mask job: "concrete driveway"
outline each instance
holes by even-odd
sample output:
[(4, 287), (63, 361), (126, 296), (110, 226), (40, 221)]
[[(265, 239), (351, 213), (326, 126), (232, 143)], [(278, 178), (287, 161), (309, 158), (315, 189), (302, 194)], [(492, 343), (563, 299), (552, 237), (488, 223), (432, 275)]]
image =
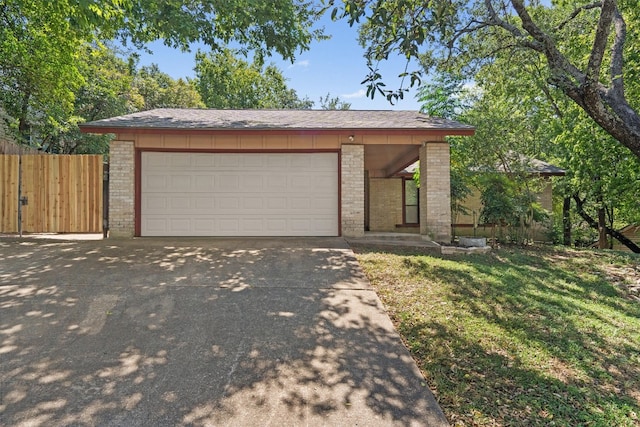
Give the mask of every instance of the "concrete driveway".
[(150, 239), (81, 241), (22, 240), (0, 239), (0, 425), (26, 426), (89, 425), (194, 425), (282, 426), (313, 425), (447, 425), (445, 419), (345, 241), (339, 238), (295, 239)]

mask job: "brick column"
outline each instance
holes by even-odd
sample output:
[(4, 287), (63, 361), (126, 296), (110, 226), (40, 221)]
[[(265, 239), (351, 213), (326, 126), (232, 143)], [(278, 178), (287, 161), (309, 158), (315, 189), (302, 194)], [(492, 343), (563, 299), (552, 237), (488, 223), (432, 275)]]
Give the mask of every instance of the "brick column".
[(450, 193), (450, 157), (449, 144), (445, 142), (426, 142), (420, 149), (419, 153), (420, 165), (420, 188), (419, 192), (420, 202), (420, 233), (438, 242), (451, 242), (451, 216)]
[(360, 237), (364, 235), (364, 200), (365, 196), (364, 179), (364, 145), (345, 145), (341, 146), (341, 225), (342, 235), (346, 237)]
[(110, 146), (109, 193), (109, 236), (117, 238), (120, 237), (133, 237), (135, 229), (134, 223), (135, 219), (134, 200), (135, 193), (134, 184), (135, 180), (134, 165), (134, 159), (135, 153), (133, 141), (111, 141)]

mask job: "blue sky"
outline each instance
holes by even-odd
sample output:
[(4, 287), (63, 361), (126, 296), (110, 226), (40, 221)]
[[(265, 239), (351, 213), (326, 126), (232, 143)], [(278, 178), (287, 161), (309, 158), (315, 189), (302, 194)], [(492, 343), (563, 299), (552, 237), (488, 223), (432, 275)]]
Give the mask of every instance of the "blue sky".
[[(351, 109), (418, 110), (421, 106), (415, 99), (415, 88), (405, 95), (404, 99), (392, 105), (383, 97), (378, 94), (373, 100), (366, 97), (366, 87), (360, 84), (367, 74), (366, 60), (362, 57), (364, 51), (357, 42), (357, 27), (350, 27), (346, 21), (332, 22), (327, 14), (318, 25), (324, 25), (326, 34), (331, 35), (331, 39), (312, 43), (310, 50), (298, 54), (294, 63), (282, 60), (278, 55), (266, 60), (276, 64), (288, 81), (289, 87), (295, 89), (300, 97), (307, 96), (316, 103), (315, 108), (319, 108), (319, 98), (329, 92), (332, 97), (339, 96), (341, 100), (352, 104)], [(207, 51), (206, 45), (194, 45), (192, 52), (185, 53), (166, 47), (159, 41), (148, 46), (154, 53), (148, 54), (141, 52), (140, 65), (158, 64), (161, 70), (175, 78), (184, 77), (193, 77), (194, 57), (198, 47)], [(404, 70), (405, 62), (404, 58), (400, 57), (379, 65), (388, 88), (396, 89), (400, 83), (397, 75)]]

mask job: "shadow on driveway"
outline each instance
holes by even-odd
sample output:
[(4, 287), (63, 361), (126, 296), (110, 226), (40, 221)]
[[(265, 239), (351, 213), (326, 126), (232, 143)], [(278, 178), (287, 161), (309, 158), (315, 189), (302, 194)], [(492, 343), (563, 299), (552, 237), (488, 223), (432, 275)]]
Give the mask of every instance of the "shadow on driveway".
[(334, 425), (446, 425), (445, 419), (347, 245), (342, 239), (146, 239), (73, 242), (0, 239), (0, 425)]

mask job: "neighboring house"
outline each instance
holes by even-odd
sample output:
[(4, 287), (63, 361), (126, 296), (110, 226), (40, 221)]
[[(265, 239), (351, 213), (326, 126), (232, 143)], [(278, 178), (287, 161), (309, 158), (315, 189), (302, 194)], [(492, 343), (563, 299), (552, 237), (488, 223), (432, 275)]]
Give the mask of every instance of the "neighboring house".
[[(630, 224), (618, 231), (632, 241), (640, 246), (640, 224)], [(627, 251), (631, 251), (628, 247), (620, 243), (618, 240), (614, 239), (613, 242), (613, 249), (616, 250)]]
[[(413, 178), (419, 164), (415, 163), (400, 171), (390, 178), (374, 178), (369, 180), (370, 192), (368, 226), (370, 231), (389, 232), (418, 232), (420, 220), (421, 200), (418, 196), (419, 191)], [(482, 208), (479, 191), (475, 189), (461, 204), (466, 209), (467, 213), (452, 214), (451, 223), (457, 235), (465, 235), (490, 236), (493, 225), (479, 223), (480, 212)], [(540, 177), (544, 180), (544, 187), (538, 194), (538, 199), (542, 207), (547, 211), (552, 212), (552, 187), (551, 176), (564, 176), (566, 171), (542, 161), (519, 156), (516, 160), (524, 166), (529, 174)], [(534, 239), (543, 240), (547, 238), (547, 230), (544, 225), (535, 223), (532, 229)], [(505, 173), (503, 166), (496, 169)]]
[(449, 145), (444, 138), (451, 135), (472, 135), (475, 128), (452, 121), (433, 118), (411, 111), (301, 110), (226, 110), (159, 109), (82, 124), (82, 132), (116, 134), (110, 148), (109, 225), (111, 236), (361, 236), (379, 210), (390, 203), (378, 195), (381, 180), (395, 181), (394, 175), (419, 159), (423, 181), (420, 190), (421, 205), (429, 208), (420, 210), (420, 233), (434, 240), (447, 241), (451, 236)]

